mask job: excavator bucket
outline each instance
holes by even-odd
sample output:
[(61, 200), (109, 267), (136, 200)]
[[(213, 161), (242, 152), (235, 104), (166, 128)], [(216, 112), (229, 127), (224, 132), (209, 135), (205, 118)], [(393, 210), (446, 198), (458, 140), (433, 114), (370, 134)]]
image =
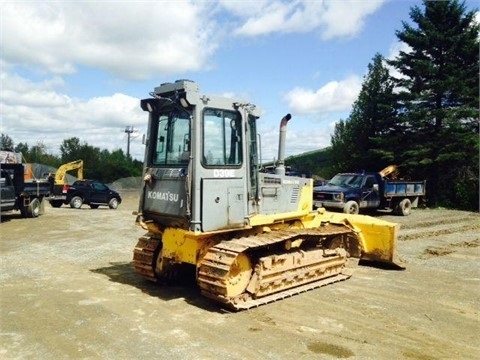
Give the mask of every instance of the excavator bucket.
[(397, 256), (397, 238), (400, 225), (395, 223), (389, 222), (369, 216), (334, 213), (328, 213), (329, 221), (333, 223), (343, 223), (351, 227), (356, 233), (360, 242), (362, 250), (361, 260), (376, 262), (387, 264), (400, 269), (405, 269), (405, 263)]

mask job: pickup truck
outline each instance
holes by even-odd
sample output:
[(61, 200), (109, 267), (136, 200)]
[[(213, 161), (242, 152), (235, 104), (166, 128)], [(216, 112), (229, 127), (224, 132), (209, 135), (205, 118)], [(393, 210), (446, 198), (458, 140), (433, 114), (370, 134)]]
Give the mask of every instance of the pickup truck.
[(0, 169), (1, 175), (0, 179), (1, 207), (0, 209), (2, 213), (15, 210), (20, 211), (23, 217), (37, 217), (43, 212), (43, 200), (49, 197), (50, 191), (50, 183), (46, 180), (25, 180), (24, 175), (24, 165), (19, 162), (14, 164), (1, 164)]
[(65, 203), (76, 209), (80, 209), (83, 204), (89, 205), (91, 209), (95, 209), (102, 205), (107, 206), (111, 209), (116, 209), (122, 200), (119, 193), (111, 189), (103, 183), (93, 180), (77, 180), (71, 185), (66, 194), (66, 198)]
[(412, 208), (417, 207), (420, 202), (424, 200), (425, 195), (426, 181), (420, 181), (391, 180), (382, 175), (382, 172), (377, 173), (359, 172), (354, 173), (340, 173), (334, 176), (326, 185), (314, 187), (313, 192), (313, 201), (315, 207), (323, 207), (327, 209), (334, 209), (341, 210), (345, 213), (354, 214), (358, 214), (360, 210), (393, 210), (394, 214), (406, 216), (410, 214)]

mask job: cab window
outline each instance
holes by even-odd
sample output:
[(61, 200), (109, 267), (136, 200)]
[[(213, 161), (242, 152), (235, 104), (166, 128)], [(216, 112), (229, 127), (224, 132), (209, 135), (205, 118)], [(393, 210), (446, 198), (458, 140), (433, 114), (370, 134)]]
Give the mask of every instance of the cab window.
[(374, 187), (372, 186), (377, 183), (375, 178), (372, 176), (368, 176), (366, 180), (365, 187), (369, 189)]
[(241, 139), (242, 133), (240, 116), (237, 112), (214, 109), (205, 109), (203, 116), (203, 156), (202, 161), (205, 166), (226, 166), (239, 166), (242, 162), (242, 143)]

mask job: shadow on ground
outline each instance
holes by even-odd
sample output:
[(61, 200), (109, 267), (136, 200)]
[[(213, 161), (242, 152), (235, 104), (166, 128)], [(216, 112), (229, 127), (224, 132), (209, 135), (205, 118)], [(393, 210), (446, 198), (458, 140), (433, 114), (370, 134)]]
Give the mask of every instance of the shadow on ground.
[(138, 275), (134, 270), (133, 262), (111, 262), (109, 266), (89, 270), (94, 273), (105, 275), (113, 282), (124, 284), (136, 287), (149, 296), (156, 297), (166, 301), (182, 298), (188, 303), (192, 305), (208, 311), (221, 313), (230, 312), (226, 309), (222, 308), (220, 304), (215, 303), (202, 295), (194, 280), (194, 276), (186, 272), (180, 275), (175, 284), (166, 281), (155, 283), (147, 280)]

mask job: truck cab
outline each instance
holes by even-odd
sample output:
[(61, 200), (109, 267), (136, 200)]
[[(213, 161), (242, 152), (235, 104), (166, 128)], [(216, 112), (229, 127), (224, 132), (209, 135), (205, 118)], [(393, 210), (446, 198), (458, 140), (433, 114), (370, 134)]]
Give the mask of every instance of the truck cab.
[(1, 198), (0, 196), (1, 210), (2, 212), (7, 211), (14, 210), (16, 202), (15, 187), (13, 183), (12, 179), (9, 173), (5, 170), (1, 168), (0, 186)]
[(325, 185), (321, 186), (315, 187), (313, 191), (314, 195), (314, 206), (318, 208), (322, 207), (341, 210), (346, 213), (357, 214), (361, 208), (377, 208), (381, 202), (380, 187), (382, 184), (378, 174), (361, 172), (362, 173), (340, 173), (336, 175), (329, 181)]

